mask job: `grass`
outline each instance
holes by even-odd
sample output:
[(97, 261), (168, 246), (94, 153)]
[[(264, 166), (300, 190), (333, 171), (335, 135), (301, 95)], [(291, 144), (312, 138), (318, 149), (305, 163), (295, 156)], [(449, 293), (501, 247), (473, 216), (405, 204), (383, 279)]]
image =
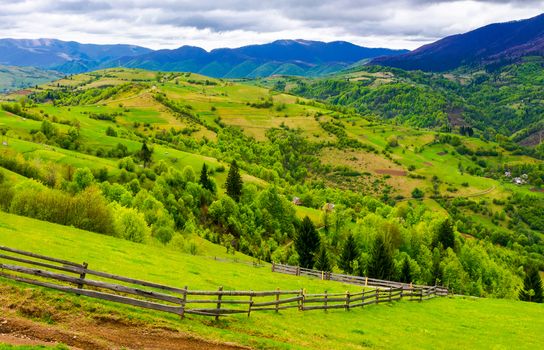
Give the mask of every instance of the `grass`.
[[(226, 317), (217, 323), (202, 317), (192, 316), (182, 321), (172, 315), (137, 309), (80, 297), (78, 303), (89, 305), (89, 309), (120, 312), (130, 318), (144, 319), (148, 322), (165, 322), (171, 327), (221, 341), (231, 341), (261, 349), (355, 349), (378, 348), (464, 348), (525, 349), (544, 347), (544, 320), (541, 316), (544, 311), (544, 305), (504, 300), (468, 298), (440, 298), (421, 303), (402, 302), (346, 311), (310, 312), (287, 311), (279, 313), (253, 313), (250, 318), (243, 316)], [(181, 287), (188, 285), (190, 289), (216, 289), (220, 284), (226, 289), (248, 290), (286, 289), (305, 288), (310, 292), (355, 290), (353, 286), (313, 279), (271, 273), (268, 267), (257, 268), (241, 263), (216, 261), (207, 257), (187, 255), (165, 247), (137, 244), (114, 238), (4, 213), (0, 213), (0, 244), (76, 261), (87, 261), (92, 268)], [(58, 292), (44, 291), (53, 301)], [(60, 300), (77, 300), (68, 295)]]
[(0, 344), (0, 350), (38, 350), (42, 349), (55, 350), (68, 350), (69, 348), (63, 345), (47, 346), (37, 345), (39, 346), (17, 346), (5, 344)]

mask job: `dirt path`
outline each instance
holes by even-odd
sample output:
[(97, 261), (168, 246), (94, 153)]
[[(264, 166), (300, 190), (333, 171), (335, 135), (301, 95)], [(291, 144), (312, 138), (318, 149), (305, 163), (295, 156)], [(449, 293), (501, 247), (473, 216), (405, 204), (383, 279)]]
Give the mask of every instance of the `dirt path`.
[(0, 317), (0, 342), (15, 345), (47, 345), (51, 346), (57, 343), (64, 343), (74, 350), (85, 349), (94, 349), (98, 350), (117, 349), (182, 350), (197, 349), (225, 349), (232, 350), (244, 348), (228, 344), (211, 343), (174, 330), (150, 327), (141, 325), (137, 326), (107, 320), (102, 323), (91, 323), (84, 321), (79, 324), (61, 324), (49, 325), (41, 322), (37, 322), (14, 315)]
[(179, 330), (177, 326), (158, 321), (154, 322), (127, 318), (124, 314), (112, 311), (92, 312), (69, 301), (49, 300), (42, 293), (28, 289), (0, 285), (0, 342), (15, 345), (47, 345), (51, 346), (57, 343), (62, 343), (75, 350), (83, 349), (104, 350), (117, 349), (138, 350), (142, 349), (151, 350), (187, 350), (191, 349), (234, 350), (249, 349), (234, 344), (214, 342), (199, 338), (193, 335)]

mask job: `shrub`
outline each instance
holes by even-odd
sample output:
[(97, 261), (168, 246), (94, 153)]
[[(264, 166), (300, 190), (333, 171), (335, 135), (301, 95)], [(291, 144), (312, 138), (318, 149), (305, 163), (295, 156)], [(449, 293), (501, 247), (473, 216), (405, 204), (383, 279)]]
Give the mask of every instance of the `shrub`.
[(411, 194), (413, 198), (418, 199), (422, 198), (424, 197), (424, 193), (421, 189), (417, 188), (415, 188), (412, 192)]
[(387, 145), (390, 147), (397, 147), (399, 145), (398, 140), (398, 138), (396, 136), (392, 135), (393, 136), (389, 136), (387, 140)]
[(84, 191), (75, 196), (71, 196), (61, 191), (49, 189), (33, 181), (26, 181), (14, 187), (13, 196), (9, 204), (9, 212), (37, 219), (74, 227), (95, 232), (109, 234), (113, 233), (112, 228), (113, 220), (111, 211), (101, 193), (96, 187), (89, 187)]
[(115, 129), (114, 130), (111, 126), (107, 126), (109, 127), (106, 130), (106, 135), (108, 136), (117, 137), (118, 135)]
[(146, 241), (150, 235), (150, 229), (145, 220), (144, 215), (138, 212), (137, 210), (120, 206), (115, 206), (115, 216), (114, 229), (117, 236), (134, 242), (141, 243)]

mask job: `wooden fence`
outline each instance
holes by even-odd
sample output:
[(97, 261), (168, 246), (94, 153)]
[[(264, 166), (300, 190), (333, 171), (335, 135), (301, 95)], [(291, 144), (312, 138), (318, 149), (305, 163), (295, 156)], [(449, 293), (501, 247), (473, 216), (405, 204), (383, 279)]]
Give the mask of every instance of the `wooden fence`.
[(240, 313), (245, 314), (249, 317), (252, 312), (271, 311), (277, 312), (287, 309), (307, 310), (350, 309), (367, 305), (395, 301), (405, 297), (409, 300), (422, 301), (444, 293), (437, 287), (406, 289), (402, 287), (378, 288), (364, 288), (358, 292), (308, 294), (303, 290), (284, 291), (279, 289), (270, 291), (226, 291), (221, 287), (215, 291), (190, 290), (187, 286), (180, 288), (124, 277), (90, 269), (87, 263), (76, 263), (7, 247), (0, 246), (0, 276), (12, 280), (93, 298), (176, 314), (182, 317), (187, 314), (212, 316), (217, 319), (221, 316)]
[(282, 273), (299, 276), (307, 276), (319, 278), (323, 280), (328, 280), (368, 287), (373, 287), (379, 289), (399, 288), (408, 291), (416, 289), (417, 290), (430, 291), (440, 296), (448, 296), (448, 290), (446, 287), (438, 286), (415, 285), (410, 283), (404, 283), (370, 278), (350, 275), (340, 274), (303, 268), (296, 266), (272, 263), (272, 272)]

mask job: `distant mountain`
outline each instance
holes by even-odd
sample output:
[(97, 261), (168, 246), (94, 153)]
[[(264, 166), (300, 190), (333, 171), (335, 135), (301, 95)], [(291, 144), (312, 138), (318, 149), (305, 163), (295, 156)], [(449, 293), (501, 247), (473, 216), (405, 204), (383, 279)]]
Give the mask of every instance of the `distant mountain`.
[(376, 58), (370, 64), (389, 66), (410, 70), (443, 71), (455, 69), (462, 66), (475, 67), (485, 65), (504, 65), (518, 61), (522, 56), (544, 56), (544, 13), (533, 18), (512, 22), (492, 24), (467, 33), (450, 36), (431, 44), (426, 45), (411, 52), (402, 55)]
[(197, 47), (185, 46), (172, 50), (160, 50), (133, 57), (125, 57), (113, 60), (102, 66), (102, 68), (120, 66), (132, 68), (140, 68), (167, 71), (188, 71), (216, 77), (235, 78), (249, 78), (267, 76), (280, 74), (285, 75), (310, 75), (314, 76), (341, 70), (359, 61), (385, 55), (396, 55), (408, 52), (404, 50), (394, 50), (378, 48), (368, 48), (341, 41), (327, 43), (323, 42), (302, 40), (279, 40), (271, 43), (260, 45), (251, 45), (233, 49), (227, 48), (216, 49), (209, 52)]
[(23, 89), (30, 86), (38, 85), (61, 78), (63, 75), (55, 71), (44, 70), (33, 67), (26, 67), (4, 66), (0, 65), (0, 93), (7, 92), (7, 91)]
[(0, 64), (11, 66), (31, 66), (40, 68), (57, 70), (66, 73), (77, 73), (95, 69), (105, 62), (121, 57), (139, 55), (151, 52), (150, 49), (132, 45), (107, 45), (85, 44), (74, 42), (69, 42), (53, 39), (0, 39)]

